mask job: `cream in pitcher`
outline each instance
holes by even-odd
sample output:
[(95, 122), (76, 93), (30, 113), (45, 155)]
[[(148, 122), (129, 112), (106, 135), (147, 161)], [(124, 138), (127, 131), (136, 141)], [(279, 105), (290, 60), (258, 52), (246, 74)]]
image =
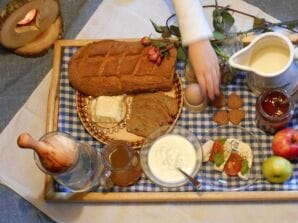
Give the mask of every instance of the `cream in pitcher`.
[(268, 46), (268, 47), (261, 49), (254, 54), (251, 59), (250, 65), (253, 70), (263, 73), (264, 75), (269, 74), (275, 73), (282, 70), (288, 63), (289, 61), (289, 50), (279, 46)]
[(259, 36), (246, 47), (236, 53), (230, 58), (229, 62), (231, 66), (237, 69), (248, 71), (247, 79), (247, 83), (249, 87), (254, 93), (258, 95), (264, 90), (270, 88), (283, 88), (290, 93), (293, 92), (297, 84), (297, 68), (294, 62), (294, 47), (288, 38), (280, 33), (269, 32)]

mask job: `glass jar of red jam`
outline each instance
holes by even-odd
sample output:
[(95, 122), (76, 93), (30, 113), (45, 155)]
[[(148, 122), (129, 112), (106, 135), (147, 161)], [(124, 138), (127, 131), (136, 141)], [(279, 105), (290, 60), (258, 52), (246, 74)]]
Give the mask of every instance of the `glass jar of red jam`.
[(273, 134), (279, 130), (286, 127), (290, 121), (293, 115), (294, 111), (293, 103), (291, 99), (285, 91), (281, 89), (274, 89), (270, 90), (266, 90), (257, 98), (256, 105), (256, 122), (258, 127), (266, 132)]

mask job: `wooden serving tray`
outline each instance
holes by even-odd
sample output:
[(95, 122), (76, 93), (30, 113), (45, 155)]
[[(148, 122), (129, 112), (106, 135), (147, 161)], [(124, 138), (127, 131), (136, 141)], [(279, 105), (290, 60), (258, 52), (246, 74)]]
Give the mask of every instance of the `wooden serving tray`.
[[(265, 200), (280, 201), (298, 200), (298, 190), (256, 191), (201, 191), (179, 192), (109, 192), (94, 192), (80, 193), (56, 192), (53, 186), (53, 180), (51, 176), (46, 176), (44, 192), (44, 197), (46, 201), (61, 202), (92, 202), (96, 203), (107, 202), (191, 202), (214, 201), (261, 201)], [(48, 102), (46, 128), (46, 132), (57, 131), (58, 127), (59, 101), (59, 83), (61, 71), (61, 62), (63, 54), (63, 48), (72, 46), (75, 47), (83, 46), (89, 43), (97, 40), (59, 40), (55, 43), (54, 52), (54, 56), (52, 77), (52, 81), (50, 87)], [(126, 41), (136, 41), (136, 39), (130, 39)]]

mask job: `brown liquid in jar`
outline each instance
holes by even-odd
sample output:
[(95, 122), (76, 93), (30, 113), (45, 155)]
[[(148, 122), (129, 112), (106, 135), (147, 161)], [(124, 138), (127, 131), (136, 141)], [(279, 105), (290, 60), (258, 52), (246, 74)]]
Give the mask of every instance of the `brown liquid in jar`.
[(290, 99), (285, 91), (277, 89), (271, 90), (266, 91), (258, 97), (256, 104), (256, 119), (258, 127), (262, 129), (267, 132), (272, 133), (272, 134), (281, 129), (286, 127), (292, 118), (293, 112), (292, 104)]
[(110, 163), (113, 169), (124, 168), (129, 165), (130, 158), (130, 154), (128, 153), (127, 149), (120, 145), (120, 146), (113, 151), (110, 155), (109, 157)]
[(119, 140), (115, 140), (105, 147), (108, 156), (106, 156), (109, 168), (110, 168), (111, 172), (110, 178), (112, 182), (116, 185), (121, 186), (128, 186), (133, 184), (138, 181), (141, 176), (142, 171), (139, 159), (139, 154), (131, 148), (131, 147), (127, 142)]

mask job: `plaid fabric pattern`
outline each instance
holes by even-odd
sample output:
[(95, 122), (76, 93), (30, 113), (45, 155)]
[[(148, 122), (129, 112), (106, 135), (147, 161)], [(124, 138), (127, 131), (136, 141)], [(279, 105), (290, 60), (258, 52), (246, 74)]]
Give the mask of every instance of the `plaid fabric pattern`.
[[(96, 140), (84, 129), (77, 114), (75, 98), (75, 90), (69, 85), (68, 76), (68, 62), (73, 54), (77, 49), (77, 47), (65, 47), (61, 66), (60, 89), (60, 104), (58, 124), (58, 130), (64, 132), (68, 132), (78, 140), (88, 143), (100, 151), (104, 145)], [(237, 78), (234, 84), (224, 87), (225, 96), (235, 91), (244, 101), (244, 105), (243, 109), (246, 114), (245, 120), (241, 124), (245, 129), (255, 133), (259, 140), (259, 145), (254, 150), (254, 171), (261, 176), (261, 165), (264, 158), (272, 155), (271, 146), (272, 136), (266, 134), (256, 128), (255, 119), (255, 101), (256, 97), (249, 91), (245, 82), (245, 75), (241, 73)], [(198, 176), (202, 183), (200, 191), (222, 191), (238, 189), (248, 191), (271, 191), (298, 190), (298, 163), (294, 163), (294, 176), (287, 182), (283, 184), (271, 184), (266, 182), (262, 177), (252, 184), (247, 186), (235, 178), (230, 181), (228, 185), (221, 184), (217, 185), (213, 182), (216, 173), (209, 164), (203, 164)], [(211, 121), (212, 116), (217, 109), (209, 106), (201, 113), (192, 113), (183, 108), (182, 112), (177, 124), (192, 131), (199, 139), (203, 144), (208, 136), (208, 131), (217, 127), (215, 123)], [(110, 191), (125, 192), (139, 192), (184, 191), (193, 191), (194, 187), (190, 184), (177, 188), (161, 188), (153, 183), (143, 175), (141, 179), (135, 185), (128, 187), (113, 187)], [(183, 75), (184, 69), (184, 64), (178, 61), (177, 66), (177, 72), (185, 86), (185, 80)], [(298, 127), (298, 122), (297, 117), (294, 117), (289, 125), (292, 127)], [(67, 190), (57, 183), (54, 183), (54, 187), (57, 192)], [(94, 190), (100, 192), (104, 190), (99, 187)], [(241, 132), (237, 132), (234, 134), (241, 134)], [(297, 115), (297, 106), (295, 112)], [(246, 137), (244, 134), (242, 137)], [(249, 142), (253, 144), (254, 142)]]

